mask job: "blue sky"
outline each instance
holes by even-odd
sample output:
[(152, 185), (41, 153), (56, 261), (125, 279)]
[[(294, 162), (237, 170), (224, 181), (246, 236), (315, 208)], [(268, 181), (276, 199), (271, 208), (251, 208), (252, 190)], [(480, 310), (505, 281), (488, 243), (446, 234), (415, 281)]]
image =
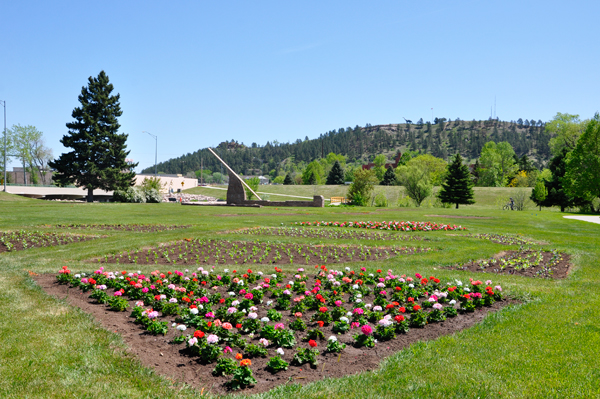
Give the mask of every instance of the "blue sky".
[(122, 100), (121, 131), (129, 134), (130, 157), (141, 164), (137, 170), (154, 165), (154, 140), (142, 131), (158, 135), (158, 162), (232, 139), (249, 144), (312, 138), (329, 130), (356, 125), (398, 123), (405, 118), (431, 120), (431, 107), (438, 118), (487, 119), (496, 96), (498, 117), (503, 120), (530, 119), (548, 121), (558, 112), (576, 113), (587, 119), (600, 109), (600, 54), (598, 50), (600, 2), (594, 1), (343, 1), (240, 1), (218, 2), (196, 1), (4, 1), (0, 7), (0, 100), (7, 100), (7, 124), (35, 125), (43, 134), (56, 157), (66, 149), (58, 142), (64, 134), (77, 98), (88, 77), (105, 70)]

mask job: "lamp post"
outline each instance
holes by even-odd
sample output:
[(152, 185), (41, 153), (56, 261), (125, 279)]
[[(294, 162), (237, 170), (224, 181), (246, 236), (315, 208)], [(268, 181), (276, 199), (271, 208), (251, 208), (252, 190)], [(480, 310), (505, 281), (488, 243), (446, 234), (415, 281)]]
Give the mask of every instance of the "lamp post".
[(155, 138), (155, 178), (157, 175), (157, 136), (150, 133), (146, 131), (143, 131), (143, 133), (147, 133), (148, 134), (154, 138)]
[(6, 192), (7, 172), (7, 141), (6, 120), (6, 101), (2, 100), (0, 100), (4, 108), (4, 192)]

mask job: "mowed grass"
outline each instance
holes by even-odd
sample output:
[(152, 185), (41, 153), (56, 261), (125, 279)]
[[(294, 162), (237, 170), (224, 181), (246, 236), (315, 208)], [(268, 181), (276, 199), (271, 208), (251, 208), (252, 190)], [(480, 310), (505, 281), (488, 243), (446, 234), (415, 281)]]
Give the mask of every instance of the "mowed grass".
[[(600, 354), (600, 225), (564, 219), (558, 211), (503, 212), (490, 202), (458, 209), (376, 208), (263, 208), (195, 207), (172, 204), (77, 204), (25, 200), (3, 194), (0, 198), (0, 230), (41, 230), (44, 224), (93, 223), (192, 224), (190, 229), (148, 233), (116, 231), (69, 230), (73, 233), (105, 235), (102, 239), (50, 248), (38, 248), (0, 255), (0, 397), (5, 398), (185, 398), (210, 396), (211, 381), (198, 381), (199, 388), (190, 387), (155, 373), (128, 354), (120, 336), (104, 329), (88, 315), (59, 299), (50, 297), (35, 285), (29, 273), (56, 273), (64, 264), (74, 271), (93, 271), (95, 266), (88, 259), (106, 254), (152, 246), (189, 237), (220, 237), (237, 240), (253, 240), (258, 237), (233, 234), (215, 234), (245, 227), (289, 225), (295, 221), (336, 220), (410, 220), (442, 222), (467, 226), (468, 232), (398, 233), (421, 235), (432, 239), (401, 244), (434, 247), (437, 251), (375, 262), (353, 263), (352, 267), (365, 266), (370, 271), (380, 268), (408, 274), (418, 272), (443, 278), (492, 280), (502, 285), (505, 293), (520, 299), (522, 303), (505, 308), (472, 328), (434, 341), (418, 343), (382, 361), (380, 369), (338, 379), (327, 379), (327, 369), (336, 365), (322, 364), (324, 380), (302, 386), (302, 380), (290, 381), (256, 398), (477, 398), (587, 398), (600, 397), (600, 369), (597, 365)], [(444, 270), (439, 266), (488, 256), (512, 248), (463, 236), (469, 233), (488, 233), (517, 234), (548, 243), (545, 248), (567, 251), (572, 255), (575, 266), (567, 280), (555, 281)], [(320, 243), (324, 240), (267, 236), (265, 240), (288, 242)], [(511, 196), (507, 189), (490, 189), (499, 191), (478, 193), (484, 197)], [(393, 245), (397, 243), (361, 241), (365, 245)], [(488, 219), (459, 218), (472, 215), (492, 217)], [(353, 240), (334, 240), (327, 243), (348, 244)], [(146, 274), (156, 267), (138, 266)], [(430, 214), (458, 216), (451, 218), (425, 216)], [(304, 195), (300, 191), (289, 191), (293, 195)], [(267, 271), (269, 266), (252, 268)]]

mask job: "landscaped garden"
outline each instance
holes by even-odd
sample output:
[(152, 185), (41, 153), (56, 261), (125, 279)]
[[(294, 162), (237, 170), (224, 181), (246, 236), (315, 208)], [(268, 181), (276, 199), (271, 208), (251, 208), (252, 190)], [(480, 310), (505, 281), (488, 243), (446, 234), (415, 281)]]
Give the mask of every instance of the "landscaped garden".
[[(218, 217), (224, 210), (156, 204), (72, 204), (29, 201), (0, 202), (0, 230), (15, 232), (27, 226), (60, 236), (80, 225), (122, 225), (116, 229), (88, 228), (103, 231), (97, 239), (61, 245), (53, 240), (50, 245), (0, 253), (0, 332), (3, 350), (0, 354), (0, 397), (96, 397), (102, 394), (117, 397), (212, 397), (240, 392), (262, 398), (389, 397), (598, 397), (600, 389), (596, 360), (600, 353), (600, 340), (596, 326), (600, 313), (600, 300), (597, 296), (600, 242), (597, 225), (563, 219), (559, 212), (503, 212), (492, 209), (437, 210), (437, 217), (426, 217), (427, 209), (389, 210), (384, 217), (398, 222), (391, 225), (369, 208), (357, 208), (353, 228), (331, 228), (345, 220), (342, 209), (303, 209), (302, 219), (321, 221), (304, 227), (290, 209), (235, 209), (232, 217)], [(410, 238), (411, 247), (436, 249), (420, 253), (391, 254), (391, 235)], [(188, 229), (137, 230), (131, 226), (188, 226)], [(291, 264), (284, 254), (299, 249)], [(361, 249), (380, 256), (360, 258)], [(456, 216), (465, 218), (461, 226), (450, 223)], [(271, 263), (278, 250), (282, 260)]]

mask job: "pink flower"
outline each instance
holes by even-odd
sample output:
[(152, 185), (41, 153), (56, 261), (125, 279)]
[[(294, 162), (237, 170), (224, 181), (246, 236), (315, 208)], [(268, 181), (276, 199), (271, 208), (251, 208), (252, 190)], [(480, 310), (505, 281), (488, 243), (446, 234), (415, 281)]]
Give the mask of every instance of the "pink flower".
[(146, 293), (150, 290), (146, 287), (144, 287), (143, 289), (142, 287), (142, 292), (145, 293)]
[(251, 293), (247, 293), (245, 296), (245, 298), (250, 300), (253, 299), (253, 294)]
[(360, 323), (358, 322), (352, 322), (351, 325), (351, 329), (356, 328), (360, 326)]
[(357, 308), (355, 309), (354, 309), (353, 313), (360, 315), (364, 314), (364, 310), (361, 308)]
[(212, 318), (214, 317), (214, 313), (213, 312), (209, 312), (205, 314), (205, 317), (208, 318)]
[(338, 300), (334, 302), (337, 307), (340, 307), (342, 303), (340, 300)]
[(362, 333), (366, 335), (370, 335), (371, 334), (373, 330), (372, 329), (369, 325), (363, 325), (361, 328)]
[(224, 350), (224, 354), (228, 353), (232, 353), (232, 349), (228, 346), (226, 346)]
[(285, 327), (283, 323), (279, 323), (274, 326), (275, 330), (284, 329)]
[(116, 298), (116, 296), (120, 296), (123, 294), (119, 291), (117, 291), (113, 294)]

